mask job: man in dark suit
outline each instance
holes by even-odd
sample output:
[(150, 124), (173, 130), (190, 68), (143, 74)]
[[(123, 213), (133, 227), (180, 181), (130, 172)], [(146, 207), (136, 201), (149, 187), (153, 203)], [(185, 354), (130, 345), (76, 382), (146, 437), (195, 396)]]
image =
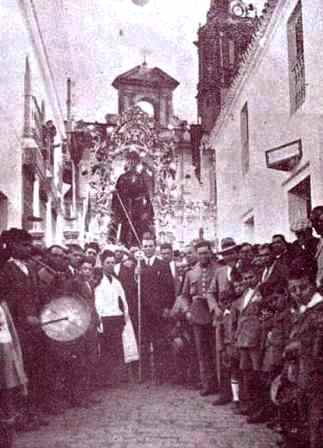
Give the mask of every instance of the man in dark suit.
[(10, 258), (5, 262), (0, 275), (0, 288), (2, 297), (7, 303), (19, 336), (21, 344), (25, 368), (29, 383), (29, 391), (25, 409), (24, 410), (24, 419), (21, 423), (22, 429), (38, 429), (41, 423), (46, 424), (48, 423), (40, 417), (41, 397), (44, 386), (42, 377), (44, 364), (44, 337), (41, 330), (39, 318), (41, 307), (37, 277), (35, 270), (30, 262), (31, 248), (31, 235), (24, 230), (12, 228), (6, 234), (6, 243), (10, 251)]
[(136, 267), (137, 261), (130, 255), (127, 260), (123, 261), (120, 265), (117, 273), (115, 274), (121, 283), (125, 292), (126, 298), (128, 304), (129, 310), (129, 314), (137, 336), (138, 330), (138, 291), (136, 277)]
[(173, 278), (169, 266), (163, 261), (157, 258), (156, 253), (156, 246), (154, 238), (150, 235), (145, 235), (142, 244), (142, 246), (145, 258), (140, 269), (141, 293), (141, 321), (142, 339), (141, 350), (143, 374), (144, 378), (149, 376), (150, 350), (151, 343), (153, 348), (154, 370), (156, 382), (162, 382), (170, 377), (171, 365), (171, 357), (167, 339), (167, 333), (168, 323), (166, 318), (175, 301), (175, 291)]
[(313, 277), (315, 278), (317, 273), (317, 269), (316, 256), (319, 241), (319, 238), (313, 236), (312, 229), (312, 225), (310, 219), (300, 219), (293, 225), (291, 230), (293, 231), (296, 237), (295, 241), (290, 245), (290, 252), (293, 260), (299, 257), (305, 257), (307, 265), (311, 268)]
[(99, 322), (98, 316), (95, 307), (95, 302), (94, 289), (92, 281), (92, 277), (95, 261), (94, 257), (84, 257), (80, 263), (79, 276), (73, 280), (72, 287), (74, 294), (78, 295), (86, 301), (92, 316), (90, 325), (87, 331), (82, 337), (78, 345), (77, 358), (77, 362), (74, 362), (74, 370), (70, 376), (70, 385), (72, 402), (75, 407), (87, 407), (91, 404), (98, 403), (98, 401), (90, 399), (89, 396), (92, 387), (91, 382), (95, 377), (96, 370), (98, 366), (98, 340), (97, 329)]
[(285, 235), (277, 234), (273, 235), (271, 244), (272, 252), (275, 257), (275, 269), (283, 275), (287, 277), (289, 272), (289, 267), (292, 260), (292, 255), (290, 249), (290, 244), (286, 240), (284, 236)]
[(270, 244), (264, 244), (258, 248), (259, 272), (259, 279), (260, 283), (266, 283), (267, 285), (271, 284), (280, 283), (287, 285), (288, 272), (289, 268), (284, 259), (275, 258), (275, 255)]
[(177, 265), (174, 258), (174, 253), (172, 245), (169, 243), (164, 243), (160, 245), (160, 254), (161, 258), (166, 264), (168, 266), (172, 276), (174, 286), (175, 296), (176, 297), (180, 292), (182, 285), (182, 278), (179, 274), (178, 270)]

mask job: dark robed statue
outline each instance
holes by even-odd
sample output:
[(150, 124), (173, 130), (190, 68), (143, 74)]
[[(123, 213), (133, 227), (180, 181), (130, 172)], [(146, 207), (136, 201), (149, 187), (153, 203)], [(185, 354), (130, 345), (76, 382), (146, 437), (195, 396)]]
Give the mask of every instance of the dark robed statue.
[[(116, 238), (121, 225), (120, 242), (129, 247), (133, 245), (138, 246), (144, 233), (152, 231), (154, 213), (144, 172), (138, 172), (137, 168), (140, 161), (140, 157), (135, 151), (128, 153), (127, 162), (127, 171), (119, 177), (116, 184), (116, 190), (113, 195), (112, 202), (113, 224), (113, 228), (110, 235), (111, 240)], [(133, 231), (133, 226), (136, 232)]]

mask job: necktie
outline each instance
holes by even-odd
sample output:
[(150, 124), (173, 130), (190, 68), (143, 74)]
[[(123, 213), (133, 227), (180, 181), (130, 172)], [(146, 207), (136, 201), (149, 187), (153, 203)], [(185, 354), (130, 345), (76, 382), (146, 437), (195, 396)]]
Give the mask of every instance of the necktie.
[(107, 279), (111, 282), (109, 283), (112, 283), (112, 275), (110, 274), (106, 274)]

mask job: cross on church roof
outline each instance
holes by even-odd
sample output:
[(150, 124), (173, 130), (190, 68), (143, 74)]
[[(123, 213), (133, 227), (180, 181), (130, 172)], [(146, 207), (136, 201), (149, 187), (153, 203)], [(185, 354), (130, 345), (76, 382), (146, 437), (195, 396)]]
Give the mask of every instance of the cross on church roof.
[(144, 61), (143, 60), (143, 65), (147, 66), (147, 57), (152, 53), (151, 50), (147, 49), (148, 48), (143, 48), (141, 51), (141, 53), (143, 57)]

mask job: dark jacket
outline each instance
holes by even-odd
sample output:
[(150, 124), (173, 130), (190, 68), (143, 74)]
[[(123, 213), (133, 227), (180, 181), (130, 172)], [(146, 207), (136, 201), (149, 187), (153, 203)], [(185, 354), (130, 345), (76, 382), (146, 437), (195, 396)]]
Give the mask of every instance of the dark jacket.
[(21, 342), (24, 355), (34, 352), (42, 347), (42, 332), (40, 327), (32, 327), (28, 322), (28, 317), (39, 317), (42, 305), (39, 294), (39, 288), (37, 275), (34, 269), (26, 263), (25, 264), (28, 269), (28, 276), (12, 260), (8, 260), (4, 265), (0, 275), (0, 287), (2, 298), (7, 304)]
[(137, 282), (135, 272), (135, 268), (125, 266), (124, 264), (121, 264), (119, 273), (118, 278), (121, 283), (126, 295), (126, 300), (128, 304), (130, 317), (135, 328), (137, 327), (138, 319), (138, 293)]
[(151, 322), (156, 321), (161, 321), (163, 318), (163, 312), (166, 308), (171, 309), (175, 301), (175, 289), (172, 275), (169, 266), (160, 259), (156, 258), (152, 266), (143, 263), (141, 274), (141, 294), (143, 319)]
[[(192, 323), (201, 325), (206, 324), (210, 324), (212, 319), (212, 312), (213, 310), (210, 306), (210, 302), (208, 299), (208, 293), (213, 278), (218, 265), (212, 262), (204, 271), (198, 262), (191, 270), (186, 273), (183, 286), (182, 293), (183, 298), (186, 302), (192, 316)], [(203, 279), (203, 271), (205, 276)]]
[(255, 293), (245, 308), (244, 305), (245, 296), (249, 291), (248, 289), (239, 300), (239, 307), (240, 313), (238, 319), (236, 334), (236, 344), (238, 348), (260, 348), (261, 342), (261, 323), (260, 319), (261, 309), (261, 302), (262, 298), (259, 292), (255, 292)]
[(272, 319), (272, 326), (270, 330), (266, 332), (264, 340), (264, 348), (263, 371), (271, 371), (273, 368), (278, 367), (283, 365), (283, 356), (286, 345), (289, 339), (294, 317), (292, 311), (290, 307), (289, 307), (283, 311), (277, 312), (274, 315)]
[(287, 356), (293, 350), (298, 366), (298, 375), (297, 382), (299, 387), (307, 393), (321, 393), (323, 390), (323, 301), (306, 310), (303, 314), (299, 315), (297, 320), (292, 329), (290, 341), (286, 349)]

